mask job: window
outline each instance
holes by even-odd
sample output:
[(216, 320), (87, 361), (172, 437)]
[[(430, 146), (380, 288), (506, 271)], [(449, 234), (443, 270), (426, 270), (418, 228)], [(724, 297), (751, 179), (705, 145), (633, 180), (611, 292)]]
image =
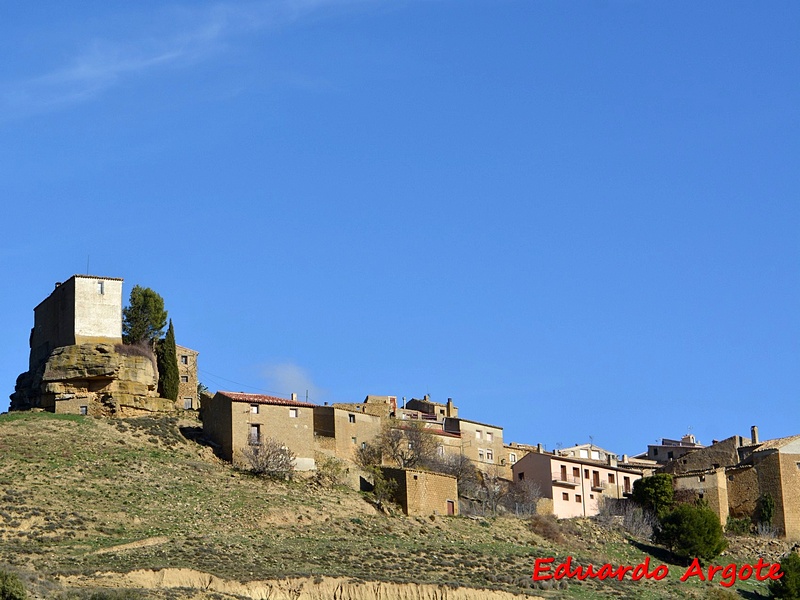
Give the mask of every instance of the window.
[(356, 421), (356, 419), (355, 414), (350, 414), (348, 415), (349, 421), (349, 423), (355, 423)]
[(98, 281), (97, 284), (97, 288), (98, 294), (103, 295), (104, 293), (104, 282), (102, 281)]
[(589, 471), (588, 469), (584, 469), (584, 477), (585, 479), (589, 479)]
[(567, 501), (569, 500), (569, 494), (565, 492), (563, 492), (562, 495), (562, 500)]
[(600, 455), (599, 451), (592, 450), (591, 453), (591, 459), (596, 460), (600, 460)]
[(705, 475), (699, 475), (698, 477), (698, 481), (701, 482), (705, 482)]
[(520, 472), (519, 474), (518, 472), (518, 479), (519, 481), (523, 481), (524, 479), (524, 472)]
[(517, 460), (517, 457), (515, 453), (510, 453), (509, 456), (509, 460), (511, 464), (515, 464)]
[(590, 499), (594, 499), (594, 494), (590, 494)]
[(579, 478), (580, 476), (580, 469), (577, 467), (573, 467), (572, 472), (573, 477)]
[(667, 456), (668, 460), (672, 460), (674, 457), (674, 453), (671, 451), (669, 451)]
[(493, 442), (493, 433), (488, 431), (486, 433), (486, 441), (490, 443)]
[(188, 383), (188, 377), (187, 375), (183, 375), (179, 377), (181, 378), (180, 379), (181, 383)]
[(444, 455), (444, 447), (443, 445), (439, 445), (438, 447), (437, 445), (437, 455), (441, 457), (445, 456)]
[(580, 494), (576, 494), (575, 497), (575, 502), (580, 503), (582, 500), (582, 498)]
[(249, 444), (260, 444), (260, 425), (256, 424), (251, 424), (249, 434)]
[(366, 442), (362, 442), (361, 445), (361, 449), (366, 449)]
[(481, 430), (477, 430), (475, 431), (476, 439), (482, 439), (482, 432)]
[(256, 404), (251, 404), (250, 407), (250, 413), (253, 414), (258, 414), (259, 412), (259, 406)]
[(191, 397), (184, 397), (184, 409), (189, 410), (193, 408), (193, 398)]
[(182, 355), (181, 354), (180, 359), (181, 364), (188, 365), (188, 355)]
[(479, 449), (478, 452), (478, 456), (479, 460), (483, 461), (484, 459), (484, 451), (481, 449)]
[(623, 481), (624, 483), (624, 492), (626, 493), (630, 493), (631, 491), (631, 486), (630, 477), (626, 476), (625, 476)]
[(296, 408), (290, 408), (289, 411), (289, 417), (292, 418), (297, 418), (298, 416), (298, 409)]
[(491, 449), (487, 449), (486, 454), (486, 458), (488, 462), (493, 462), (493, 452)]
[(80, 414), (83, 415), (88, 415), (88, 406), (80, 406)]
[(653, 455), (656, 456), (658, 455), (658, 448), (653, 448)]
[(615, 476), (613, 473), (609, 473), (608, 476), (608, 481), (610, 484), (614, 484), (615, 482)]
[(352, 444), (355, 445), (357, 444), (357, 438), (355, 437), (351, 437)]

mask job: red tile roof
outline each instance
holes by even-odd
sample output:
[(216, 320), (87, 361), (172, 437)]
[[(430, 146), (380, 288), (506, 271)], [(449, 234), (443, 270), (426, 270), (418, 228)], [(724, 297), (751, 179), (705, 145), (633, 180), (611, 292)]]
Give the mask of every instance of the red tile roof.
[(281, 405), (287, 406), (312, 408), (316, 406), (315, 404), (294, 400), (281, 398), (267, 395), (238, 392), (219, 391), (216, 393), (233, 401), (254, 404)]

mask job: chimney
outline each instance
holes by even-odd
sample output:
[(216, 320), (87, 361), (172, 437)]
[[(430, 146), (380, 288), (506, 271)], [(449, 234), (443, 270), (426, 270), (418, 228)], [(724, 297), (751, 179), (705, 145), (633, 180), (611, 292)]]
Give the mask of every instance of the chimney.
[(452, 398), (448, 398), (447, 400), (446, 407), (446, 416), (448, 417), (452, 417), (453, 415), (453, 403)]
[(753, 445), (759, 444), (759, 442), (758, 427), (754, 425), (755, 426), (751, 426), (751, 440)]
[(543, 448), (541, 443), (537, 443), (537, 453), (542, 453)]
[(623, 464), (627, 464), (628, 462), (628, 455), (624, 454), (622, 456), (622, 460)]
[(291, 392), (291, 400), (292, 402), (296, 402), (297, 400), (297, 394), (293, 392), (292, 394)]
[(614, 467), (618, 466), (618, 460), (616, 455), (610, 454), (608, 456), (608, 462), (609, 466)]

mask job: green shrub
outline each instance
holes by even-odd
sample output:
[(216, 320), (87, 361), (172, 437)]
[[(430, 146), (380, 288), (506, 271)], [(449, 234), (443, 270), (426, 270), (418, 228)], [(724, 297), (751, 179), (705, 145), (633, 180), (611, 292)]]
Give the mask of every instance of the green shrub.
[(660, 519), (668, 513), (674, 502), (674, 494), (671, 474), (657, 474), (652, 476), (644, 478), (634, 481), (632, 500), (647, 510), (651, 511)]
[(728, 533), (736, 535), (748, 535), (751, 531), (751, 521), (747, 518), (736, 518), (729, 516), (726, 524), (725, 531)]
[(317, 455), (316, 464), (317, 468), (313, 478), (314, 483), (322, 487), (331, 488), (345, 483), (348, 470), (343, 462), (337, 458), (325, 455)]
[(0, 600), (24, 600), (28, 597), (26, 591), (20, 579), (16, 574), (0, 571)]
[(671, 550), (675, 556), (684, 559), (697, 558), (708, 561), (720, 554), (727, 546), (718, 516), (707, 507), (687, 504), (680, 504), (673, 510), (665, 515), (661, 521), (661, 527), (657, 539)]
[(769, 590), (773, 598), (790, 599), (800, 599), (800, 556), (796, 552), (792, 552), (782, 560), (780, 564), (784, 576), (777, 580), (770, 581), (769, 586)]

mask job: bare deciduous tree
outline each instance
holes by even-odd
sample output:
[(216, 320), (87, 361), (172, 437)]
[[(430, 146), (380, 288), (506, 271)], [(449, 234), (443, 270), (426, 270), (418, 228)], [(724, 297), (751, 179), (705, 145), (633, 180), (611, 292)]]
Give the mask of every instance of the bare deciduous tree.
[(535, 514), (538, 502), (542, 496), (542, 492), (540, 484), (536, 482), (528, 480), (514, 481), (509, 486), (509, 492), (505, 502), (506, 508), (511, 512), (520, 516), (529, 516)]
[(373, 442), (367, 444), (358, 450), (356, 456), (357, 462), (365, 467), (382, 464), (384, 460), (404, 468), (424, 467), (433, 462), (436, 456), (436, 441), (432, 433), (419, 423), (402, 423), (402, 425), (396, 424), (387, 424)]
[(283, 444), (272, 438), (267, 438), (260, 443), (247, 446), (241, 454), (253, 473), (277, 479), (290, 479), (294, 476), (295, 462), (295, 454)]

